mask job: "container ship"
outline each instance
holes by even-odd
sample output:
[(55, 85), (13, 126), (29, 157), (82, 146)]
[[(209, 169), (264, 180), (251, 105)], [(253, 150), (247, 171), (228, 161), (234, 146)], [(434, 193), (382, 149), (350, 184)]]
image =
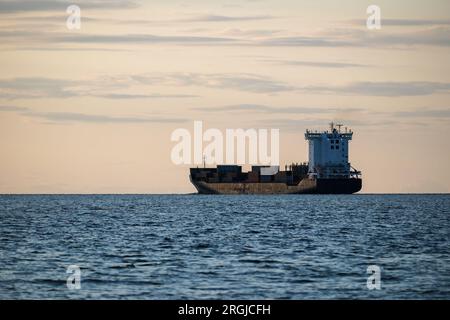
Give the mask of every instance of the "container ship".
[(352, 194), (361, 190), (362, 186), (361, 172), (353, 168), (349, 161), (349, 142), (353, 136), (353, 132), (346, 128), (341, 131), (342, 125), (331, 123), (330, 129), (322, 132), (306, 130), (305, 137), (309, 144), (309, 162), (286, 165), (284, 171), (280, 171), (279, 166), (260, 166), (254, 165), (249, 172), (242, 172), (242, 166), (236, 165), (219, 165), (215, 168), (190, 168), (190, 181), (200, 194)]

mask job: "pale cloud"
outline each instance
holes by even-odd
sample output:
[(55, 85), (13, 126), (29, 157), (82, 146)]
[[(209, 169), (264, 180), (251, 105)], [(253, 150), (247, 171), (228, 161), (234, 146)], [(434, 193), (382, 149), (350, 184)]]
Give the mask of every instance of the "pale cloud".
[[(126, 76), (116, 76), (80, 81), (47, 78), (43, 77), (37, 78), (0, 79), (0, 92), (3, 99), (58, 98), (66, 98), (87, 96), (111, 99), (124, 100), (128, 99), (197, 98), (198, 95), (148, 92), (153, 86), (174, 88), (179, 87), (187, 89), (191, 87), (200, 87), (221, 90), (228, 90), (246, 92), (258, 94), (271, 94), (285, 92), (316, 94), (345, 95), (374, 96), (389, 97), (422, 96), (437, 94), (450, 94), (450, 83), (418, 81), (394, 82), (375, 82), (361, 81), (338, 86), (326, 85), (294, 85), (263, 75), (244, 73), (153, 73), (148, 74), (137, 74)], [(123, 91), (137, 86), (147, 86), (144, 93), (129, 92)]]
[(303, 92), (313, 93), (332, 94), (351, 95), (374, 96), (394, 97), (409, 96), (423, 96), (441, 93), (442, 94), (446, 94), (450, 93), (450, 83), (431, 82), (419, 81), (411, 81), (407, 82), (357, 82), (341, 86), (306, 86), (300, 89)]
[(0, 106), (0, 112), (15, 112), (28, 111), (28, 108), (16, 106)]
[(128, 93), (122, 91), (137, 85), (149, 86), (149, 91), (152, 86), (183, 87), (203, 87), (224, 90), (232, 90), (256, 93), (275, 93), (295, 90), (295, 88), (283, 82), (274, 80), (264, 76), (252, 74), (211, 74), (189, 73), (169, 73), (165, 74), (145, 74), (120, 77), (105, 77), (96, 79), (80, 81), (48, 78), (43, 77), (25, 78), (0, 79), (0, 91), (2, 98), (7, 99), (63, 98), (88, 96), (112, 99), (136, 99), (179, 98), (195, 98), (199, 95), (186, 94), (144, 93)]
[(417, 110), (413, 110), (397, 112), (394, 113), (394, 116), (398, 117), (411, 118), (444, 118), (448, 120), (450, 117), (450, 107), (446, 108), (436, 109), (430, 109), (424, 108)]
[[(413, 27), (422, 26), (437, 26), (446, 25), (450, 26), (450, 19), (396, 19), (382, 18), (382, 26), (398, 26), (402, 27), (409, 26)], [(360, 26), (366, 26), (367, 20), (349, 20), (352, 24)]]
[(379, 35), (372, 33), (366, 35), (368, 36), (358, 40), (362, 45), (366, 44), (368, 46), (379, 46), (384, 47), (388, 46), (392, 47), (411, 46), (436, 46), (445, 47), (450, 46), (450, 26), (438, 27), (428, 28), (424, 30), (420, 30), (413, 32), (399, 32), (383, 35)]
[(227, 36), (241, 38), (249, 38), (256, 37), (261, 38), (271, 36), (273, 36), (282, 32), (282, 30), (278, 29), (245, 29), (235, 28), (231, 28), (222, 32), (221, 34)]
[(42, 77), (32, 77), (28, 78), (0, 79), (0, 91), (2, 98), (10, 99), (29, 98), (41, 98), (48, 97), (67, 98), (77, 96), (77, 93), (69, 88), (77, 85), (76, 81), (60, 79), (54, 79)]
[(348, 47), (357, 46), (361, 44), (352, 39), (335, 39), (331, 37), (327, 37), (319, 36), (315, 37), (311, 36), (288, 36), (286, 37), (273, 37), (258, 41), (253, 44), (258, 46), (279, 47)]
[(128, 116), (115, 117), (107, 115), (99, 115), (79, 113), (65, 112), (30, 112), (22, 115), (30, 117), (40, 118), (51, 122), (78, 123), (112, 123), (176, 123), (185, 122), (189, 120), (185, 118), (163, 118), (161, 117), (157, 118), (135, 117), (126, 117)]
[(164, 99), (169, 98), (171, 99), (176, 98), (180, 99), (185, 98), (183, 99), (190, 98), (195, 98), (199, 97), (198, 95), (176, 94), (131, 94), (121, 93), (123, 94), (117, 93), (110, 93), (108, 94), (93, 94), (92, 96), (109, 99), (117, 99), (121, 100), (134, 99)]
[(210, 14), (206, 15), (201, 15), (193, 18), (187, 19), (178, 20), (178, 21), (185, 22), (224, 22), (243, 21), (266, 20), (270, 19), (274, 19), (275, 17), (267, 15), (260, 15), (238, 16), (229, 16), (223, 15)]
[[(64, 12), (70, 3), (66, 1), (54, 0), (0, 0), (0, 13), (20, 13), (24, 12), (49, 11), (60, 11)], [(126, 9), (139, 7), (137, 3), (138, 2), (126, 0), (77, 0), (75, 4), (87, 9)]]
[[(417, 126), (431, 126), (430, 120), (440, 121), (444, 123), (449, 121), (450, 117), (450, 108), (423, 108), (414, 110), (385, 112), (373, 111), (361, 108), (315, 107), (276, 107), (264, 105), (250, 104), (242, 104), (218, 107), (213, 107), (193, 108), (192, 110), (204, 112), (236, 112), (234, 111), (265, 113), (271, 114), (271, 119), (256, 120), (261, 125), (275, 127), (290, 131), (298, 131), (301, 127), (314, 126), (318, 123), (323, 122), (323, 116), (338, 121), (345, 115), (345, 121), (346, 125), (364, 127), (386, 126), (400, 124), (407, 124)], [(173, 123), (182, 123), (192, 120), (186, 117), (160, 116), (156, 117), (118, 116), (113, 116), (102, 114), (98, 114), (71, 112), (44, 112), (25, 107), (6, 105), (0, 105), (0, 112), (15, 113), (24, 117), (41, 119), (46, 121), (46, 123), (78, 123), (107, 124), (134, 123), (138, 124), (152, 123), (156, 124)], [(275, 118), (275, 114), (294, 114), (298, 116), (306, 116), (306, 118), (295, 119), (291, 118)], [(365, 117), (363, 121), (356, 119), (361, 116), (361, 111), (371, 116), (370, 120)], [(407, 119), (414, 119), (412, 122)]]
[(302, 36), (271, 37), (255, 43), (253, 45), (276, 47), (371, 47), (378, 47), (382, 48), (389, 47), (422, 46), (439, 46), (446, 47), (450, 45), (450, 27), (446, 26), (439, 26), (411, 32), (382, 32), (384, 33), (369, 32), (363, 29), (341, 28), (322, 32), (314, 35)]
[(294, 66), (314, 67), (317, 68), (339, 68), (337, 69), (346, 68), (354, 68), (371, 67), (371, 65), (354, 63), (338, 62), (313, 61), (290, 60), (265, 59), (260, 61), (283, 65)]
[(94, 97), (120, 100), (133, 99), (167, 99), (172, 98), (176, 99), (191, 98), (197, 98), (197, 95), (183, 94), (151, 93), (129, 93), (117, 91), (130, 88), (134, 84), (131, 82), (117, 82), (112, 79), (104, 78), (80, 81), (39, 77), (25, 78), (0, 79), (0, 92), (2, 98), (11, 100), (18, 99), (53, 98)]
[[(412, 32), (399, 31), (373, 32), (358, 28), (338, 28), (317, 32), (313, 32), (306, 35), (297, 35), (291, 30), (286, 30), (283, 36), (278, 36), (279, 30), (255, 29), (245, 31), (237, 28), (233, 28), (221, 33), (208, 29), (200, 34), (193, 32), (189, 34), (182, 33), (175, 35), (158, 32), (126, 33), (71, 33), (59, 32), (51, 27), (45, 28), (31, 28), (26, 24), (21, 26), (7, 27), (0, 31), (0, 39), (4, 41), (3, 46), (12, 44), (17, 49), (35, 44), (37, 48), (60, 47), (66, 44), (91, 45), (103, 45), (108, 46), (125, 45), (145, 46), (150, 45), (203, 46), (254, 47), (279, 47), (344, 48), (369, 47), (380, 48), (398, 48), (416, 46), (427, 46), (446, 47), (450, 46), (450, 26), (444, 25), (434, 26)], [(61, 26), (64, 22), (61, 18)]]
[(275, 80), (267, 76), (245, 73), (238, 74), (216, 73), (209, 74), (203, 73), (168, 73), (166, 74), (151, 74), (133, 75), (130, 77), (134, 80), (144, 84), (154, 84), (174, 86), (198, 86), (217, 89), (229, 89), (248, 92), (259, 93), (272, 93), (290, 91), (295, 90), (295, 87), (284, 82)]
[(372, 82), (362, 81), (340, 86), (320, 85), (311, 85), (307, 86), (295, 85), (273, 79), (269, 76), (252, 74), (211, 74), (189, 73), (171, 73), (167, 74), (153, 75), (146, 74), (130, 76), (134, 80), (142, 83), (175, 86), (200, 86), (221, 89), (229, 89), (257, 93), (295, 92), (315, 94), (330, 94), (351, 95), (374, 96), (396, 97), (405, 96), (422, 96), (431, 95), (437, 93), (450, 93), (450, 83), (430, 82), (421, 81), (391, 82)]
[(263, 105), (255, 104), (239, 104), (237, 105), (232, 105), (217, 107), (210, 107), (192, 108), (195, 110), (205, 112), (251, 112), (266, 113), (275, 114), (279, 113), (294, 114), (324, 114), (340, 112), (344, 112), (348, 113), (353, 112), (360, 112), (364, 110), (357, 108), (347, 108), (329, 107), (325, 108), (321, 107), (279, 107)]
[(259, 121), (260, 125), (265, 127), (269, 126), (273, 128), (278, 128), (286, 132), (295, 132), (297, 133), (309, 128), (316, 128), (318, 123), (323, 123), (330, 119), (337, 123), (344, 123), (346, 127), (355, 128), (370, 128), (374, 129), (385, 128), (391, 128), (394, 126), (404, 125), (416, 127), (431, 127), (433, 124), (428, 121), (403, 121), (401, 117), (395, 118), (386, 118), (382, 117), (360, 120), (356, 118), (352, 118), (347, 115), (344, 116), (336, 114), (327, 119), (316, 117), (310, 117), (302, 119), (282, 118), (263, 119)]
[(43, 112), (24, 107), (10, 106), (0, 106), (0, 112), (13, 112), (25, 117), (34, 118), (38, 118), (46, 121), (49, 123), (83, 123), (104, 124), (133, 123), (137, 124), (142, 123), (155, 123), (153, 124), (162, 123), (180, 123), (188, 121), (188, 118), (178, 117), (153, 117), (151, 118), (147, 117), (125, 116), (112, 116), (101, 114), (93, 114), (70, 112)]
[(194, 36), (167, 36), (147, 34), (134, 34), (112, 35), (77, 35), (73, 34), (69, 35), (65, 34), (60, 35), (52, 38), (51, 41), (59, 43), (79, 43), (102, 44), (118, 44), (122, 43), (129, 44), (163, 44), (206, 45), (234, 43), (238, 41), (235, 39), (220, 37)]
[[(127, 19), (119, 17), (95, 15), (91, 13), (81, 16), (84, 22), (106, 23), (113, 24), (133, 25), (142, 26), (165, 26), (173, 24), (206, 23), (223, 22), (228, 26), (236, 22), (256, 21), (263, 20), (275, 19), (278, 17), (265, 15), (266, 16), (250, 16), (230, 16), (210, 14), (204, 15), (192, 15), (182, 18), (172, 19), (168, 18), (150, 19), (142, 19), (131, 17)], [(19, 13), (14, 15), (6, 15), (2, 17), (3, 21), (11, 21), (22, 24), (37, 23), (61, 23), (61, 21), (65, 21), (67, 17), (65, 10), (66, 7), (62, 6), (63, 10), (58, 10), (61, 12), (53, 12), (44, 16), (40, 15), (32, 15)], [(84, 4), (81, 8), (85, 8)]]

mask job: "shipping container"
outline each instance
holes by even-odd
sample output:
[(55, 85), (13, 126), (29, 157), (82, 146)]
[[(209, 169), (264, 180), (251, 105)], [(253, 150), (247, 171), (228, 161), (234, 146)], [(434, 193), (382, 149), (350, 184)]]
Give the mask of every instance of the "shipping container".
[(247, 181), (250, 182), (256, 183), (259, 182), (259, 174), (255, 172), (249, 172), (248, 175)]
[(260, 177), (260, 181), (263, 182), (272, 182), (273, 180), (273, 175), (261, 175)]
[(217, 171), (220, 173), (230, 173), (228, 172), (240, 173), (242, 172), (242, 168), (241, 166), (233, 165), (218, 165), (217, 167)]

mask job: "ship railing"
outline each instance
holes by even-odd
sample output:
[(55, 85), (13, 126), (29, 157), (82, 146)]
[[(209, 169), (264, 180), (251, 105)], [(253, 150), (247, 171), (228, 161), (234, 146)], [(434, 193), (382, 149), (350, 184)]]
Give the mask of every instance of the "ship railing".
[(354, 178), (358, 179), (360, 178), (362, 174), (361, 171), (358, 170), (352, 167), (350, 168), (354, 170), (350, 171), (350, 178)]

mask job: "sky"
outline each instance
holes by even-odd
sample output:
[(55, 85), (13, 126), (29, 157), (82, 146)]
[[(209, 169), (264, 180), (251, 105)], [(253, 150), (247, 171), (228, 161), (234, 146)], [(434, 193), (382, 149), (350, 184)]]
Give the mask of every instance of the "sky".
[[(179, 127), (193, 131), (194, 120), (203, 121), (204, 128), (263, 128), (280, 130), (280, 164), (307, 161), (307, 143), (304, 139), (305, 129), (326, 129), (330, 121), (340, 122), (354, 131), (349, 157), (352, 166), (363, 172), (363, 193), (450, 193), (450, 2), (446, 0), (416, 1), (346, 0), (342, 1), (262, 0), (164, 0), (44, 1), (28, 0), (0, 1), (0, 193), (190, 193), (195, 191), (188, 178), (189, 165), (174, 165), (170, 156), (175, 143), (170, 140), (171, 133)], [(377, 5), (381, 10), (381, 28), (373, 31), (366, 26), (368, 5)], [(68, 29), (66, 8), (73, 3), (81, 9), (80, 29)]]

